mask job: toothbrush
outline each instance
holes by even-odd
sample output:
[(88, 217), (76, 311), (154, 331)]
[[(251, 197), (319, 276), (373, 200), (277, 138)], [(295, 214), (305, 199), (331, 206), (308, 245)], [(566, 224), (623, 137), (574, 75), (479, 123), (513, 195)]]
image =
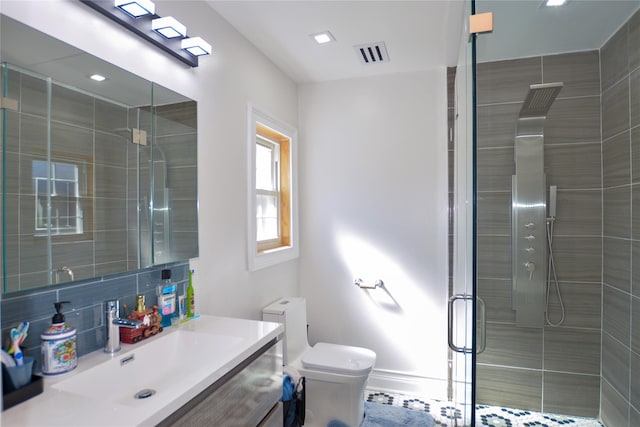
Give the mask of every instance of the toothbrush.
[(17, 346), (21, 346), (25, 339), (29, 328), (29, 322), (22, 322), (18, 327), (11, 330), (11, 345), (7, 352), (11, 355), (14, 354), (15, 350), (14, 348), (17, 342)]
[(16, 350), (14, 356), (16, 366), (22, 366), (24, 365), (23, 354), (19, 347), (16, 347)]
[(11, 334), (13, 356), (15, 360), (17, 366), (21, 366), (24, 364), (22, 351), (19, 346), (20, 338), (23, 337), (20, 332), (16, 329), (12, 327)]
[(26, 322), (23, 322), (19, 325), (18, 330), (20, 333), (20, 340), (19, 345), (20, 343), (20, 346), (26, 337), (29, 329), (30, 323), (25, 321)]

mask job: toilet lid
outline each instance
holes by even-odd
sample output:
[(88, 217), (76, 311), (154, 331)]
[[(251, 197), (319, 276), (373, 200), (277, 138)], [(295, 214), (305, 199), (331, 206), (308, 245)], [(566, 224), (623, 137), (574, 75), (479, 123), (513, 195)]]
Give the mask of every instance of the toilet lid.
[(320, 370), (327, 372), (331, 372), (352, 375), (367, 374), (372, 368), (376, 359), (376, 354), (371, 350), (363, 348), (325, 343), (317, 343), (313, 348), (303, 354), (302, 359), (302, 364), (304, 368)]

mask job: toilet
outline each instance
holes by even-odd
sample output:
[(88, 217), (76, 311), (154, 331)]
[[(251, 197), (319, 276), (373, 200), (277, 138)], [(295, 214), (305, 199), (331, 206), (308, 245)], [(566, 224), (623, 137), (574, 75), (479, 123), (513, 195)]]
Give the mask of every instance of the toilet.
[(305, 426), (314, 427), (326, 427), (330, 421), (338, 420), (352, 427), (360, 427), (364, 418), (364, 391), (370, 373), (375, 363), (376, 355), (371, 349), (326, 343), (318, 343), (312, 347), (307, 343), (306, 299), (298, 297), (291, 297), (278, 300), (263, 309), (263, 320), (282, 323), (285, 329), (283, 344), (283, 364), (296, 370), (302, 376), (306, 377), (306, 413)]

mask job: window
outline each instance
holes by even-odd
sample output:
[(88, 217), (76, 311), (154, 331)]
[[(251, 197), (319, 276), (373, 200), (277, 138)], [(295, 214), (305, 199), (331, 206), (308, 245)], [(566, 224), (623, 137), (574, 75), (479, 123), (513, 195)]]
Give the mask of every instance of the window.
[[(35, 235), (46, 235), (50, 226), (51, 233), (55, 235), (64, 234), (83, 234), (83, 215), (79, 195), (79, 173), (77, 165), (59, 162), (50, 162), (52, 180), (48, 181), (47, 161), (32, 160), (35, 201)], [(47, 210), (49, 195), (51, 203), (51, 224), (49, 224)]]
[(255, 270), (298, 257), (297, 232), (297, 202), (294, 192), (296, 179), (295, 150), (296, 130), (273, 119), (251, 106), (249, 112), (248, 146), (249, 158), (249, 198), (248, 227), (249, 245), (249, 270)]

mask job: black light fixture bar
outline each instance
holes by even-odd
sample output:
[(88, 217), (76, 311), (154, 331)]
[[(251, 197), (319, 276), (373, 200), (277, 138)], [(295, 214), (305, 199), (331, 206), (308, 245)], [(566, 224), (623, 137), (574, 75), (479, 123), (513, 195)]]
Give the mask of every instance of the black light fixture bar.
[(198, 57), (194, 56), (182, 49), (181, 44), (182, 38), (167, 39), (152, 30), (152, 20), (161, 17), (157, 15), (146, 15), (136, 18), (134, 18), (114, 5), (114, 0), (80, 0), (81, 2), (116, 22), (189, 66), (194, 67), (198, 67)]

